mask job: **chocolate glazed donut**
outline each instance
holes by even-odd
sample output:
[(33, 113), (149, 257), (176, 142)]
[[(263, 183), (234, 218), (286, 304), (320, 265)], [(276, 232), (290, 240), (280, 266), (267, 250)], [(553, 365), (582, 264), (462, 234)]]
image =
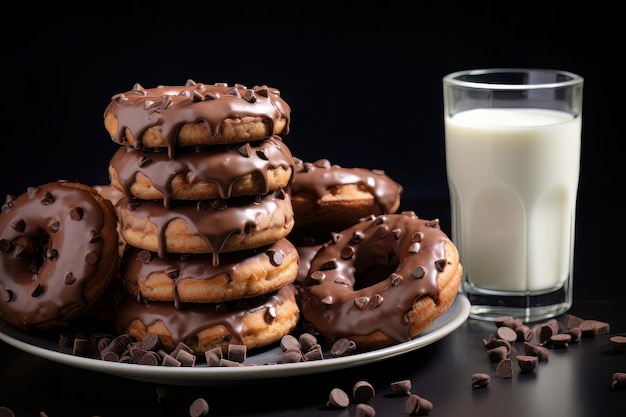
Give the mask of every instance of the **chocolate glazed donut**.
[(165, 152), (137, 150), (130, 147), (121, 147), (110, 160), (109, 169), (112, 185), (129, 196), (145, 200), (162, 199), (165, 207), (170, 207), (170, 200), (187, 200), (226, 199), (232, 196), (258, 194), (265, 194), (272, 190), (286, 187), (292, 180), (295, 163), (290, 151), (279, 136), (274, 136), (268, 139), (241, 144), (198, 146), (179, 151), (176, 159), (170, 159)]
[(447, 310), (456, 296), (460, 282), (462, 269), (456, 248), (439, 226), (438, 220), (419, 219), (412, 211), (399, 214), (372, 216), (339, 233), (334, 233), (332, 240), (324, 244), (312, 260), (308, 275), (301, 284), (298, 297), (305, 325), (318, 332), (330, 342), (346, 337), (356, 341), (358, 350), (366, 350), (409, 341), (431, 325), (433, 321)]
[(23, 330), (46, 329), (66, 325), (88, 310), (91, 306), (104, 292), (116, 273), (119, 266), (117, 247), (118, 243), (117, 225), (111, 202), (103, 197), (92, 188), (78, 183), (61, 181), (30, 188), (19, 197), (7, 196), (0, 215), (0, 318)]
[(280, 90), (266, 86), (256, 86), (250, 89), (240, 83), (230, 87), (227, 83), (203, 84), (188, 80), (184, 86), (163, 86), (147, 89), (136, 83), (131, 91), (114, 95), (104, 114), (105, 126), (113, 141), (119, 144), (133, 146), (138, 149), (144, 147), (167, 147), (170, 158), (174, 157), (176, 147), (248, 142), (267, 138), (275, 134), (287, 134), (289, 130), (290, 107), (280, 96)]

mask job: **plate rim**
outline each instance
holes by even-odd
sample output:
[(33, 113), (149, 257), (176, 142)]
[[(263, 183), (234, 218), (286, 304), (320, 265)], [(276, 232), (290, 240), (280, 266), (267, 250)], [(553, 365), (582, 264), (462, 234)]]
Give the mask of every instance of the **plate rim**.
[[(28, 343), (27, 340), (45, 340), (10, 327), (0, 319), (0, 339), (18, 349), (44, 359), (64, 365), (140, 381), (149, 382), (166, 383), (172, 385), (207, 385), (219, 383), (248, 382), (261, 379), (301, 376), (338, 370), (375, 362), (410, 352), (429, 345), (447, 336), (463, 324), (470, 315), (470, 302), (464, 294), (458, 293), (450, 307), (424, 332), (412, 340), (376, 350), (335, 358), (328, 358), (316, 361), (280, 364), (249, 364), (239, 367), (211, 367), (207, 366), (181, 367), (148, 366), (144, 365), (110, 362), (95, 358), (84, 357)], [(53, 343), (45, 339), (46, 344)]]

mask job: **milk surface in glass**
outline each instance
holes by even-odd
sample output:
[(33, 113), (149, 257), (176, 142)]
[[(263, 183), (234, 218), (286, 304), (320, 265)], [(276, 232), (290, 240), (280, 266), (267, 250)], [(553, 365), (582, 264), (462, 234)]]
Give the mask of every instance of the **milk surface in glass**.
[(579, 176), (581, 118), (555, 110), (487, 108), (464, 111), (445, 118), (447, 168), (452, 210), (452, 235), (459, 249), (467, 278), (472, 285), (488, 290), (518, 292), (531, 291), (535, 292), (550, 291), (563, 284), (571, 272), (570, 256), (573, 251), (575, 208)]

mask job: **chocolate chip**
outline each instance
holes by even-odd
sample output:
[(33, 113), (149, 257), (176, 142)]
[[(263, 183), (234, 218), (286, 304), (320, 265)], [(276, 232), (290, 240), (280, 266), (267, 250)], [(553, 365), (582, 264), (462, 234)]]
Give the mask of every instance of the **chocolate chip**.
[(292, 348), (284, 352), (281, 356), (277, 362), (277, 363), (281, 364), (290, 363), (297, 363), (302, 361), (303, 360), (303, 356), (301, 350), (296, 348)]
[(507, 357), (509, 352), (505, 346), (499, 346), (494, 348), (487, 351), (488, 356), (491, 362), (496, 363), (497, 363), (501, 361)]
[(391, 282), (391, 286), (394, 287), (398, 285), (403, 279), (399, 274), (393, 273), (392, 273), (389, 278)]
[(355, 417), (374, 417), (376, 414), (375, 410), (371, 405), (362, 403), (360, 403), (356, 405), (355, 410)]
[(536, 356), (539, 361), (544, 361), (548, 360), (549, 353), (547, 349), (543, 346), (535, 345), (529, 342), (524, 342), (524, 354), (529, 355)]
[(120, 358), (116, 353), (110, 350), (105, 350), (102, 355), (101, 353), (100, 359), (102, 360), (110, 362), (117, 362), (121, 359)]
[(280, 342), (280, 346), (283, 352), (284, 352), (291, 349), (301, 349), (302, 346), (300, 341), (294, 336), (290, 334), (287, 334), (282, 337)]
[(21, 233), (22, 231), (23, 233), (26, 227), (26, 222), (22, 219), (18, 219), (18, 220), (12, 223), (11, 226), (14, 230)]
[(251, 147), (249, 143), (246, 143), (237, 148), (238, 153), (245, 157), (249, 157), (251, 154)]
[(8, 289), (2, 289), (4, 290), (0, 291), (0, 299), (5, 302), (11, 302), (14, 298), (14, 294), (12, 290)]
[(513, 374), (513, 370), (512, 361), (510, 358), (505, 358), (500, 361), (497, 365), (496, 370), (496, 375), (502, 378), (512, 378)]
[(43, 205), (49, 205), (53, 203), (54, 202), (54, 198), (52, 194), (46, 191), (43, 195), (41, 199), (40, 198), (40, 203)]
[(303, 333), (298, 337), (298, 341), (300, 344), (300, 348), (305, 352), (318, 344), (317, 339), (313, 334), (309, 333)]
[(225, 358), (221, 358), (219, 366), (222, 367), (241, 367), (245, 366), (244, 364), (237, 362)]
[(426, 269), (422, 266), (418, 266), (412, 271), (411, 275), (415, 278), (419, 279), (424, 277), (426, 274)]
[(433, 404), (429, 401), (415, 394), (410, 394), (405, 403), (405, 409), (409, 415), (414, 416), (419, 416), (428, 415), (433, 408)]
[(92, 230), (91, 230), (89, 234), (88, 242), (94, 244), (92, 243), (97, 243), (102, 241), (102, 237), (100, 233), (96, 231)]
[(147, 351), (157, 351), (161, 346), (161, 341), (160, 337), (156, 334), (149, 334), (142, 340), (141, 344), (142, 348), (146, 350)]
[(283, 252), (274, 250), (269, 250), (265, 253), (268, 255), (270, 262), (273, 266), (280, 266), (284, 261), (285, 256)]
[(558, 333), (560, 334), (555, 334), (551, 336), (549, 342), (552, 347), (557, 349), (562, 348), (568, 348), (571, 340), (571, 335), (566, 333)]
[(471, 384), (474, 389), (487, 387), (490, 381), (490, 377), (488, 374), (484, 373), (476, 373), (472, 375), (471, 380)]
[(72, 272), (69, 272), (65, 274), (64, 279), (64, 283), (67, 285), (71, 285), (76, 282), (76, 279)]
[(148, 351), (136, 362), (140, 365), (153, 366), (157, 366), (162, 361), (161, 358), (156, 352)]
[[(162, 366), (171, 367), (180, 367), (183, 365), (180, 361), (168, 354), (167, 354), (162, 357), (161, 362)], [(211, 366), (210, 363), (209, 366)]]
[(5, 253), (11, 251), (14, 245), (10, 240), (5, 239), (1, 239), (0, 242), (0, 251), (5, 252)]
[(339, 388), (333, 388), (329, 394), (329, 398), (327, 404), (328, 407), (337, 408), (345, 408), (349, 406), (350, 401), (348, 396), (346, 392)]
[(393, 382), (390, 385), (392, 393), (393, 394), (397, 396), (403, 396), (410, 395), (410, 391), (412, 387), (412, 383), (411, 380), (407, 379), (405, 380), (401, 380)]
[(347, 338), (341, 338), (335, 341), (331, 347), (330, 352), (333, 356), (337, 357), (346, 356), (353, 352), (356, 348), (356, 344), (354, 341)]
[(90, 265), (94, 265), (99, 262), (100, 257), (97, 251), (89, 251), (85, 256), (85, 262)]
[(75, 208), (71, 208), (69, 212), (69, 215), (72, 220), (79, 221), (83, 218), (84, 210), (80, 207), (73, 207)]
[(228, 344), (227, 359), (242, 363), (245, 361), (247, 354), (247, 349), (245, 345)]
[(195, 366), (196, 358), (195, 354), (185, 349), (181, 349), (176, 352), (176, 356), (172, 355), (175, 359), (181, 362), (181, 366), (186, 367), (193, 367)]
[(617, 372), (612, 375), (611, 388), (613, 391), (617, 391), (626, 390), (626, 373)]
[(538, 363), (538, 357), (529, 355), (517, 355), (516, 358), (520, 369), (522, 373), (528, 373), (533, 372), (536, 367)]
[(198, 398), (192, 402), (189, 409), (189, 413), (190, 417), (200, 417), (207, 416), (209, 411), (209, 406), (206, 400), (202, 398)]
[(313, 347), (307, 351), (302, 355), (302, 359), (305, 361), (320, 360), (324, 359), (322, 349), (320, 345), (316, 345), (316, 347)]
[(516, 331), (509, 327), (503, 326), (497, 328), (497, 334), (499, 338), (507, 341), (510, 343), (517, 341), (518, 335)]
[(145, 250), (141, 250), (137, 255), (137, 260), (138, 260), (144, 264), (146, 264), (150, 263), (152, 259), (152, 255), (149, 251)]
[(354, 247), (349, 245), (349, 246), (344, 247), (341, 252), (340, 255), (342, 259), (347, 260), (353, 258), (354, 255), (356, 251)]
[(625, 352), (626, 350), (626, 336), (621, 336), (617, 335), (619, 336), (611, 336), (609, 340), (612, 348), (614, 352), (621, 353)]
[(447, 260), (444, 258), (440, 259), (437, 259), (439, 260), (435, 261), (436, 268), (438, 272), (443, 272), (445, 269), (447, 265)]
[(89, 340), (84, 338), (78, 338), (78, 337), (74, 339), (72, 354), (78, 356), (89, 356), (91, 348), (91, 344)]
[(54, 261), (55, 260), (58, 258), (58, 250), (57, 250), (53, 248), (48, 248), (50, 249), (47, 249), (45, 254), (47, 259)]
[(375, 393), (374, 387), (370, 383), (366, 381), (358, 381), (353, 387), (352, 392), (353, 398), (355, 402), (360, 403), (368, 403), (374, 397)]

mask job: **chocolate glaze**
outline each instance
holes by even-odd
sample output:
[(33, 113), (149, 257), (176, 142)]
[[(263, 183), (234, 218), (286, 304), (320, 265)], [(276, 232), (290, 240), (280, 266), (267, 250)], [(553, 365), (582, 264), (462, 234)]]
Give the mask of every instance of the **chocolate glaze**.
[(412, 211), (399, 214), (372, 216), (341, 232), (333, 234), (333, 240), (324, 244), (312, 261), (309, 272), (300, 289), (299, 299), (304, 319), (332, 341), (353, 335), (365, 336), (380, 331), (396, 342), (410, 341), (408, 313), (413, 309), (414, 302), (421, 297), (432, 297), (436, 302), (438, 298), (437, 274), (445, 268), (444, 245), (449, 239), (440, 228), (438, 220), (420, 220)]
[(111, 159), (110, 164), (117, 172), (125, 195), (131, 196), (130, 188), (137, 173), (141, 173), (150, 179), (153, 184), (164, 196), (163, 203), (165, 207), (169, 207), (172, 196), (171, 182), (173, 177), (182, 173), (196, 182), (203, 181), (216, 183), (221, 199), (231, 198), (233, 184), (239, 179), (249, 174), (255, 175), (262, 180), (264, 189), (260, 191), (263, 195), (270, 191), (268, 185), (268, 171), (280, 167), (291, 170), (293, 176), (295, 162), (290, 151), (279, 136), (274, 136), (265, 140), (241, 144), (204, 146), (185, 151), (179, 151), (175, 159), (170, 159), (165, 153), (137, 150), (131, 147), (121, 147)]
[(290, 223), (293, 217), (290, 196), (281, 189), (264, 195), (244, 196), (233, 197), (227, 200), (205, 200), (197, 202), (178, 202), (170, 208), (166, 208), (159, 202), (144, 200), (130, 200), (125, 196), (117, 203), (116, 210), (122, 231), (130, 227), (129, 222), (134, 218), (145, 218), (155, 226), (158, 234), (158, 255), (163, 258), (166, 252), (165, 237), (166, 228), (171, 221), (178, 218), (182, 219), (187, 223), (191, 233), (204, 238), (213, 256), (213, 265), (219, 265), (218, 253), (223, 250), (224, 244), (230, 236), (239, 234), (246, 235), (255, 230), (258, 217), (271, 217), (277, 210), (285, 213), (285, 223)]
[(159, 125), (162, 131), (162, 135), (167, 144), (171, 156), (177, 144), (177, 132), (181, 125), (200, 122), (205, 123), (211, 134), (217, 134), (221, 122), (228, 118), (261, 117), (273, 124), (280, 119), (286, 119), (287, 123), (281, 134), (287, 134), (289, 130), (290, 107), (280, 96), (280, 90), (266, 86), (256, 86), (250, 89), (240, 84), (229, 86), (225, 83), (203, 84), (188, 80), (184, 86), (163, 86), (147, 89), (136, 83), (131, 91), (114, 95), (105, 110), (104, 117), (111, 113), (118, 121), (117, 130), (112, 136), (113, 141), (120, 144), (128, 144), (124, 131), (129, 130), (135, 139), (137, 146), (141, 147), (141, 136), (148, 127)]
[[(203, 254), (167, 254), (162, 258), (151, 252), (128, 246), (122, 260), (121, 275), (126, 285), (133, 285), (137, 286), (137, 282), (147, 278), (151, 275), (157, 273), (163, 273), (171, 278), (175, 286), (187, 279), (210, 280), (219, 275), (236, 273), (242, 261), (264, 253), (266, 254), (270, 262), (276, 266), (280, 265), (285, 257), (297, 249), (286, 239), (282, 239), (268, 246), (246, 250), (224, 253), (220, 255), (220, 261), (218, 266), (212, 266), (210, 258)], [(138, 301), (143, 299), (140, 290), (136, 290)], [(175, 299), (174, 304), (178, 308), (181, 303), (179, 299)], [(175, 297), (178, 291), (174, 291)]]
[[(87, 283), (97, 276), (104, 243), (100, 234), (105, 222), (105, 213), (91, 193), (86, 190), (69, 186), (66, 182), (59, 181), (30, 188), (19, 197), (8, 196), (0, 214), (0, 313), (5, 320), (25, 330), (31, 330), (36, 327), (45, 327), (47, 323), (67, 324), (66, 313), (87, 308), (84, 290)], [(115, 224), (112, 216), (111, 224)]]
[(391, 209), (398, 199), (403, 190), (402, 186), (394, 181), (381, 170), (370, 170), (362, 168), (345, 168), (335, 164), (331, 164), (328, 159), (321, 159), (312, 163), (303, 161), (295, 157), (296, 173), (291, 189), (292, 197), (300, 194), (310, 196), (319, 202), (324, 195), (337, 186), (349, 184), (357, 184), (363, 186), (373, 195), (380, 210), (378, 214), (389, 213)]
[(245, 315), (263, 309), (267, 310), (266, 321), (271, 325), (277, 307), (288, 301), (295, 302), (295, 288), (289, 284), (270, 294), (256, 297), (217, 303), (184, 303), (177, 309), (172, 303), (164, 302), (139, 302), (124, 293), (116, 302), (115, 307), (117, 314), (116, 319), (119, 333), (123, 333), (134, 319), (140, 319), (147, 327), (159, 321), (163, 323), (172, 336), (174, 344), (191, 340), (200, 331), (219, 325), (224, 325), (229, 331), (233, 341), (241, 341), (244, 330), (243, 321)]

